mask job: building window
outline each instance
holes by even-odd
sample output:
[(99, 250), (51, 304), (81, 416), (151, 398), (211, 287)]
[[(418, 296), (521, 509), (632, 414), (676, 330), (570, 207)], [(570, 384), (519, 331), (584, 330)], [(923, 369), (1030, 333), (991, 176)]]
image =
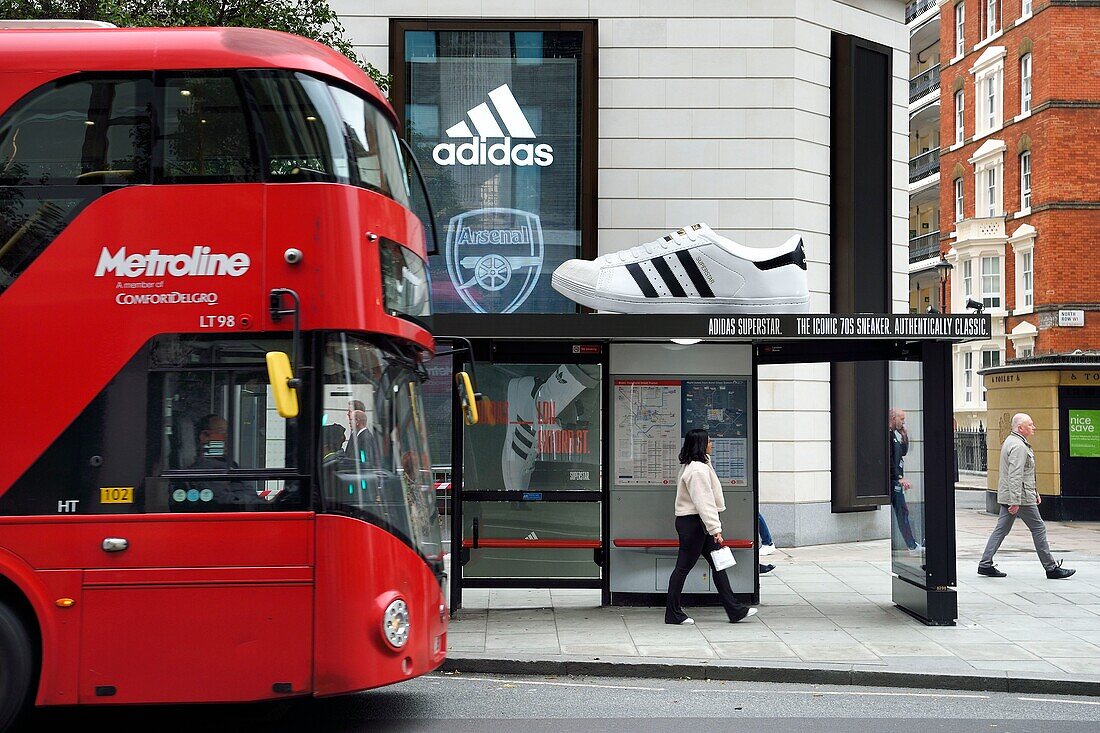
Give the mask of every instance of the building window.
[(987, 217), (992, 217), (997, 215), (997, 167), (991, 166), (985, 170), (985, 180), (987, 212)]
[(965, 8), (964, 3), (960, 2), (955, 7), (955, 56), (960, 57), (964, 55), (965, 51), (964, 33), (965, 17)]
[(997, 98), (996, 79), (996, 75), (990, 75), (985, 78), (986, 121), (986, 130), (992, 130), (996, 125), (996, 116)]
[(1032, 347), (1022, 347), (1016, 350), (1017, 359), (1028, 358), (1032, 356), (1034, 351)]
[(1031, 174), (1030, 155), (1030, 151), (1024, 151), (1019, 157), (1020, 165), (1021, 210), (1029, 210), (1031, 203), (1031, 197), (1030, 178)]
[(1032, 0), (1022, 0), (1021, 5), (1021, 16), (1024, 17), (1032, 15)]
[[(981, 352), (982, 360), (982, 370), (997, 367), (1001, 365), (1001, 354), (999, 350), (984, 350)], [(984, 404), (986, 400), (986, 390), (983, 383), (981, 394), (981, 400)]]
[(956, 91), (954, 96), (955, 106), (955, 143), (960, 144), (965, 140), (964, 128), (964, 93), (961, 89)]
[(981, 277), (982, 303), (987, 308), (1001, 308), (1001, 289), (1000, 256), (986, 256), (981, 258)]
[(964, 396), (964, 402), (969, 403), (973, 401), (973, 389), (974, 367), (973, 352), (968, 351), (963, 354), (963, 374)]
[(1000, 24), (1000, 0), (986, 0), (985, 7), (985, 26), (986, 37), (992, 36), (998, 31)]
[(973, 296), (973, 261), (968, 259), (963, 262), (963, 290), (962, 297), (964, 302)]
[(955, 214), (955, 222), (961, 222), (964, 218), (963, 180), (961, 176), (954, 180)]
[(1018, 306), (1025, 308), (1032, 308), (1034, 303), (1033, 292), (1033, 251), (1029, 251), (1018, 254), (1018, 269), (1020, 273), (1020, 290)]
[(1020, 58), (1021, 99), (1021, 114), (1029, 112), (1031, 108), (1032, 84), (1032, 54), (1029, 53), (1024, 55)]

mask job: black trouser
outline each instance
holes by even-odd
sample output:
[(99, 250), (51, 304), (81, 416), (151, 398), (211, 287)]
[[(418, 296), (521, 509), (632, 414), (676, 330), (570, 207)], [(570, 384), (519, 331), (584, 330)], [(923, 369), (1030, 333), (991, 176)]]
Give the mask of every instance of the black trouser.
[(676, 565), (669, 579), (666, 602), (665, 623), (678, 624), (688, 618), (681, 608), (681, 594), (687, 577), (701, 555), (706, 559), (711, 568), (713, 583), (717, 587), (720, 600), (726, 611), (730, 621), (738, 621), (745, 617), (749, 609), (735, 599), (725, 570), (716, 571), (709, 552), (719, 548), (718, 543), (707, 533), (699, 515), (676, 516), (675, 524), (679, 539), (679, 548)]

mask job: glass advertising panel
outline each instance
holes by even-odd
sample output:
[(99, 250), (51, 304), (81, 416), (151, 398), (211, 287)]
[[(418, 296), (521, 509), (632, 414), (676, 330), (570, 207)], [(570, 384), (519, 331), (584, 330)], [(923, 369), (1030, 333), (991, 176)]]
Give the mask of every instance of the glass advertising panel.
[(921, 364), (913, 362), (890, 362), (889, 413), (886, 417), (890, 470), (891, 542), (892, 571), (901, 577), (906, 577), (923, 585), (927, 578), (925, 554), (924, 422), (922, 409), (923, 378)]
[(485, 398), (479, 401), (480, 422), (468, 428), (464, 442), (463, 490), (504, 490), (530, 492), (572, 490), (600, 491), (601, 485), (601, 366), (592, 364), (491, 364), (477, 367), (478, 388)]
[(430, 259), (434, 312), (510, 313), (515, 312), (575, 312), (576, 305), (552, 289), (549, 281), (556, 266), (581, 254), (582, 30), (509, 31), (505, 30), (404, 30), (404, 99), (405, 133), (422, 168), (433, 203), (443, 251)]

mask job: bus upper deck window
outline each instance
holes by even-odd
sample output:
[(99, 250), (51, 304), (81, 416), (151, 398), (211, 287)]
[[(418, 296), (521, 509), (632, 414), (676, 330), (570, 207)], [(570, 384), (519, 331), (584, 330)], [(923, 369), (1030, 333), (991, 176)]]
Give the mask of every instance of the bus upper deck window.
[(244, 182), (258, 180), (258, 171), (252, 152), (252, 143), (243, 106), (236, 83), (231, 75), (215, 72), (192, 72), (178, 75), (166, 75), (159, 81), (164, 110), (159, 132), (164, 158), (159, 180), (167, 182)]

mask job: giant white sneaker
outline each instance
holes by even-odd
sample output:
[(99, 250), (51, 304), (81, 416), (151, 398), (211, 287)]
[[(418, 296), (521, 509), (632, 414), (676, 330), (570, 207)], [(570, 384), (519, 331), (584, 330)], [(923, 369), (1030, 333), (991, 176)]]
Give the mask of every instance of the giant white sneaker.
[(780, 246), (763, 249), (747, 247), (717, 234), (706, 224), (698, 223), (651, 242), (599, 257), (592, 261), (573, 259), (561, 264), (552, 275), (552, 288), (577, 303), (599, 310), (623, 313), (775, 313), (806, 312), (808, 308), (807, 266), (802, 238), (796, 234)]

